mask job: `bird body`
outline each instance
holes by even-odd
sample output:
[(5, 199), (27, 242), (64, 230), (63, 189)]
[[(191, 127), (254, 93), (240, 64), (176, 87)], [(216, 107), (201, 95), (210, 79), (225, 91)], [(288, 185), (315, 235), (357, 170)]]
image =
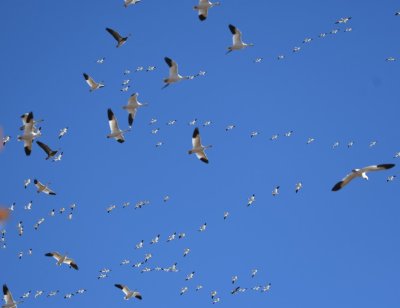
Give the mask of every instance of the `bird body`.
[(196, 154), (197, 158), (205, 163), (209, 164), (207, 163), (209, 162), (207, 157), (205, 153), (205, 150), (212, 147), (212, 145), (204, 146), (201, 143), (200, 135), (199, 133), (199, 129), (196, 127), (193, 133), (192, 138), (192, 149), (187, 152), (190, 154)]

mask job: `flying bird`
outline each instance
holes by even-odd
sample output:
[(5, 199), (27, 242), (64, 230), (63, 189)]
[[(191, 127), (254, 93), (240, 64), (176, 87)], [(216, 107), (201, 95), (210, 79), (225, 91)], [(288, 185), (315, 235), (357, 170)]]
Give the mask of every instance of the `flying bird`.
[(207, 157), (205, 153), (205, 150), (212, 147), (212, 145), (204, 146), (201, 143), (200, 135), (199, 133), (199, 129), (196, 127), (193, 133), (192, 138), (192, 149), (187, 152), (190, 154), (191, 154), (195, 153), (198, 159), (199, 159), (205, 163), (207, 163), (209, 162)]
[(107, 113), (108, 115), (109, 124), (110, 128), (111, 134), (107, 135), (107, 138), (112, 138), (116, 139), (119, 143), (123, 143), (125, 140), (123, 134), (128, 131), (130, 129), (123, 131), (119, 129), (117, 120), (114, 114), (110, 108), (109, 108)]
[(60, 140), (68, 131), (68, 127), (67, 127), (60, 129), (58, 137)]
[(34, 179), (34, 183), (37, 188), (37, 193), (41, 193), (40, 192), (50, 195), (56, 195), (56, 193), (49, 188), (48, 187), (47, 185), (44, 185), (36, 179)]
[(232, 46), (228, 47), (228, 50), (226, 54), (227, 54), (235, 50), (238, 50), (254, 46), (254, 44), (250, 43), (248, 44), (243, 42), (242, 39), (242, 34), (240, 30), (231, 24), (230, 23), (229, 28), (233, 36), (233, 42)]
[(104, 87), (105, 85), (101, 82), (97, 83), (92, 77), (85, 73), (83, 73), (84, 78), (86, 81), (90, 88), (89, 92), (90, 91), (91, 92)]
[(2, 308), (17, 308), (17, 304), (22, 302), (17, 302), (14, 300), (12, 295), (6, 284), (3, 285), (3, 290), (5, 305), (2, 306)]
[(359, 169), (355, 169), (349, 174), (344, 178), (336, 184), (334, 186), (331, 191), (337, 191), (341, 189), (349, 183), (349, 182), (358, 177), (361, 177), (367, 180), (368, 180), (368, 176), (366, 174), (369, 172), (376, 171), (385, 170), (393, 168), (396, 164), (381, 164), (379, 165), (375, 165), (369, 166)]
[(125, 43), (130, 35), (130, 34), (126, 37), (122, 37), (118, 32), (110, 28), (106, 28), (106, 31), (110, 33), (117, 42), (117, 43), (116, 47), (118, 48), (124, 44), (126, 44)]
[(199, 4), (196, 6), (194, 6), (194, 10), (197, 10), (200, 21), (205, 21), (208, 15), (208, 10), (213, 7), (215, 6), (219, 6), (220, 4), (220, 2), (215, 2), (213, 3), (207, 0), (199, 0)]
[(61, 266), (63, 263), (68, 265), (72, 268), (76, 270), (78, 270), (78, 267), (74, 260), (69, 258), (65, 255), (61, 255), (60, 253), (56, 252), (49, 252), (51, 253), (46, 253), (45, 256), (50, 257), (52, 257), (57, 260), (57, 261), (56, 265)]
[(36, 129), (34, 125), (35, 123), (32, 112), (30, 112), (26, 117), (26, 113), (22, 116), (21, 117), (24, 125), (23, 126), (23, 131), (24, 131), (22, 136), (18, 136), (18, 140), (20, 141), (24, 141), (24, 147), (25, 153), (28, 157), (31, 153), (33, 140), (40, 136), (41, 135), (40, 128)]
[(163, 89), (170, 85), (170, 84), (178, 82), (184, 79), (191, 79), (191, 77), (189, 76), (181, 76), (178, 72), (178, 64), (174, 61), (168, 57), (163, 58), (169, 67), (169, 77), (163, 80), (165, 84), (163, 88), (161, 89)]
[(138, 298), (136, 299), (142, 300), (142, 295), (137, 291), (131, 291), (127, 286), (120, 284), (115, 284), (115, 288), (116, 287), (122, 290), (122, 291), (125, 295), (124, 299), (127, 300), (128, 300), (133, 297)]
[(126, 8), (131, 5), (134, 5), (142, 1), (140, 0), (124, 0), (124, 7)]
[(137, 93), (135, 93), (131, 95), (126, 106), (123, 106), (123, 110), (124, 109), (129, 113), (128, 120), (129, 126), (131, 127), (133, 123), (136, 113), (138, 109), (139, 108), (147, 105), (147, 103), (140, 103), (137, 98), (138, 98), (139, 94)]
[(38, 141), (35, 142), (44, 150), (47, 155), (48, 156), (44, 159), (48, 160), (48, 159), (53, 157), (58, 153), (57, 149), (56, 151), (53, 150), (47, 145), (42, 142)]

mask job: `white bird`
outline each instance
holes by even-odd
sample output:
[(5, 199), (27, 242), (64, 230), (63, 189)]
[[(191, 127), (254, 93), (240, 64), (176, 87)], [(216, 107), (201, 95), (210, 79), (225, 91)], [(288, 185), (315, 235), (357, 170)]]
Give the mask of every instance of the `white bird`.
[(108, 273), (112, 271), (108, 268), (104, 268), (99, 271), (101, 273)]
[(168, 195), (164, 196), (163, 201), (164, 202), (165, 202), (169, 201), (170, 197), (171, 196)]
[(181, 239), (185, 238), (186, 236), (186, 234), (182, 232), (183, 233), (179, 233), (178, 238)]
[(346, 23), (353, 18), (351, 17), (344, 17), (342, 18), (341, 18), (335, 22), (335, 24), (339, 24)]
[(130, 202), (124, 202), (123, 204), (123, 208), (125, 208), (129, 206), (130, 204)]
[(400, 11), (396, 12), (395, 11), (395, 16), (400, 16)]
[(187, 152), (190, 154), (191, 154), (195, 153), (198, 159), (199, 159), (205, 163), (209, 164), (209, 161), (205, 153), (205, 150), (212, 147), (212, 145), (204, 146), (201, 143), (200, 135), (199, 133), (199, 129), (196, 127), (193, 133), (192, 138), (192, 149)]
[(198, 291), (202, 289), (204, 287), (202, 285), (199, 285), (196, 287), (196, 291)]
[(126, 265), (130, 263), (130, 260), (125, 259), (119, 264), (122, 265)]
[(374, 147), (377, 143), (377, 141), (371, 141), (369, 145), (369, 147)]
[(126, 86), (120, 89), (121, 92), (127, 92), (129, 90), (130, 86), (128, 86), (130, 85)]
[(203, 127), (208, 126), (209, 126), (213, 123), (209, 120), (207, 122), (206, 120), (203, 124)]
[(198, 16), (200, 20), (201, 21), (207, 20), (206, 19), (208, 15), (208, 10), (213, 7), (215, 6), (219, 6), (220, 4), (220, 2), (215, 2), (213, 3), (208, 0), (199, 0), (199, 4), (196, 6), (194, 6), (194, 10), (197, 10), (198, 12)]
[(6, 136), (2, 139), (3, 145), (3, 147), (10, 141), (11, 137), (10, 136)]
[(255, 137), (259, 135), (259, 132), (255, 131), (251, 132), (250, 136), (251, 138)]
[(130, 80), (131, 79), (125, 79), (124, 81), (123, 79), (122, 85), (125, 86), (129, 84)]
[(211, 291), (210, 295), (211, 293), (211, 297), (213, 300), (215, 296), (216, 298), (217, 292), (218, 291), (213, 290), (215, 291)]
[(311, 137), (309, 139), (308, 137), (307, 144), (310, 144), (315, 141), (315, 139)]
[(146, 72), (150, 72), (155, 70), (156, 68), (156, 66), (148, 66), (146, 70)]
[(258, 270), (257, 269), (253, 269), (251, 272), (251, 278), (254, 278), (255, 276), (258, 272)]
[(158, 234), (155, 238), (151, 240), (150, 244), (154, 244), (158, 243), (160, 238), (160, 234)]
[(145, 257), (144, 261), (145, 263), (152, 258), (152, 254), (151, 253), (147, 253), (146, 255), (145, 253)]
[(174, 61), (171, 59), (167, 57), (163, 58), (169, 67), (169, 77), (163, 80), (165, 84), (163, 88), (161, 89), (163, 89), (170, 85), (170, 84), (178, 82), (185, 79), (191, 79), (191, 77), (189, 76), (181, 76), (178, 72), (178, 64)]
[(73, 216), (73, 215), (72, 211), (70, 214), (69, 212), (68, 219), (68, 220), (72, 220)]
[(97, 60), (96, 61), (97, 64), (103, 64), (105, 60), (105, 57), (103, 57)]
[(396, 61), (396, 58), (392, 57), (389, 57), (387, 58), (386, 59), (387, 62), (392, 62)]
[(291, 136), (293, 133), (293, 131), (291, 130), (285, 133), (285, 137), (291, 137)]
[(261, 289), (261, 286), (255, 286), (251, 288), (253, 289), (251, 290), (258, 291)]
[(233, 284), (238, 280), (238, 276), (236, 275), (234, 276), (233, 276), (231, 280), (232, 284)]
[(52, 209), (52, 210), (49, 215), (52, 217), (56, 216), (55, 215), (55, 209)]
[(126, 75), (130, 74), (132, 72), (128, 69), (125, 69), (123, 74)]
[(66, 293), (68, 294), (64, 295), (64, 299), (70, 299), (73, 298), (71, 297), (75, 295), (72, 293)]
[(214, 299), (213, 298), (212, 304), (216, 304), (216, 303), (220, 302), (220, 298), (219, 297)]
[(107, 134), (107, 138), (113, 138), (119, 142), (119, 143), (123, 143), (125, 141), (124, 136), (123, 134), (128, 131), (130, 130), (130, 129), (123, 131), (119, 129), (117, 120), (114, 114), (110, 108), (109, 108), (107, 112), (108, 115), (109, 125), (111, 133), (108, 136)]
[(208, 223), (205, 223), (199, 227), (198, 231), (200, 232), (204, 232), (206, 230), (207, 224)]
[(46, 219), (42, 218), (41, 219), (40, 218), (34, 226), (34, 229), (37, 230), (38, 230), (38, 229), (40, 226), (45, 220)]
[(254, 46), (254, 44), (252, 43), (247, 44), (242, 41), (242, 34), (240, 30), (231, 24), (229, 26), (229, 30), (230, 30), (233, 36), (232, 38), (233, 42), (232, 46), (228, 47), (228, 50), (226, 54), (227, 54), (235, 50), (238, 50)]
[(88, 290), (84, 289), (78, 289), (76, 292), (76, 294), (82, 294)]
[(28, 255), (32, 255), (33, 252), (31, 247), (28, 251)]
[(225, 131), (229, 131), (235, 128), (237, 126), (233, 125), (228, 125), (225, 129)]
[(309, 43), (314, 39), (310, 38), (305, 38), (303, 41), (303, 43)]
[(223, 217), (225, 221), (228, 217), (229, 215), (229, 212), (224, 212), (224, 216)]
[(133, 93), (130, 97), (126, 106), (123, 106), (123, 110), (124, 108), (129, 114), (128, 119), (129, 127), (131, 127), (133, 123), (138, 108), (149, 105), (146, 103), (140, 103), (137, 99), (139, 94), (137, 93)]
[(152, 269), (148, 267), (146, 267), (140, 271), (142, 272), (140, 273), (144, 273), (152, 271)]
[(152, 118), (149, 123), (149, 125), (155, 124), (158, 120), (156, 118)]
[(262, 288), (262, 292), (266, 292), (270, 290), (271, 286), (271, 283), (268, 284)]
[(396, 177), (396, 175), (391, 175), (393, 176), (389, 176), (387, 179), (387, 182), (389, 182), (393, 181)]
[(280, 186), (276, 186), (272, 192), (272, 196), (275, 196), (279, 194), (279, 190)]
[(67, 127), (60, 129), (58, 137), (60, 140), (68, 131), (68, 127)]
[(2, 306), (2, 308), (17, 308), (17, 304), (21, 303), (22, 302), (17, 302), (14, 300), (12, 295), (6, 284), (3, 284), (3, 290), (5, 305)]
[(193, 279), (194, 277), (195, 272), (194, 271), (192, 272), (186, 276), (185, 280), (187, 281)]
[(296, 182), (295, 188), (295, 192), (298, 193), (301, 188), (302, 190), (302, 182), (298, 182), (297, 184)]
[(58, 294), (59, 292), (59, 290), (55, 290), (57, 291), (52, 291), (48, 293), (47, 297), (52, 297)]
[(177, 121), (178, 120), (169, 120), (166, 124), (169, 126), (175, 125)]
[[(14, 211), (14, 209), (16, 204), (14, 201), (11, 206), (9, 208), (10, 211)], [(3, 228), (2, 232), (4, 230)]]
[(169, 242), (175, 239), (176, 235), (176, 232), (175, 232), (169, 236), (167, 240), (167, 242)]
[(24, 227), (23, 229), (22, 221), (20, 221), (17, 226), (18, 231), (18, 235), (21, 236), (23, 235)]
[(89, 91), (91, 92), (104, 87), (105, 85), (101, 82), (97, 83), (92, 77), (85, 73), (83, 73), (84, 78), (88, 85), (89, 85), (90, 89)]
[(141, 240), (140, 242), (135, 245), (135, 249), (139, 249), (143, 248), (144, 240)]
[(277, 58), (278, 60), (282, 60), (286, 57), (283, 55), (278, 55)]
[(301, 47), (294, 47), (292, 51), (293, 51), (293, 53), (299, 52), (301, 49)]
[(135, 264), (131, 267), (133, 267), (138, 268), (142, 266), (144, 264), (141, 262), (139, 262)]
[(337, 34), (339, 31), (339, 29), (334, 29), (330, 31), (330, 34)]
[(131, 5), (134, 5), (142, 1), (140, 0), (124, 0), (124, 7), (126, 8)]
[(248, 198), (248, 201), (247, 206), (251, 206), (255, 201), (256, 199), (255, 198), (255, 194), (254, 194)]
[(63, 208), (60, 208), (59, 213), (62, 214), (65, 210), (64, 206)]
[(142, 66), (138, 66), (135, 70), (135, 72), (139, 72), (144, 70), (144, 67)]
[(65, 255), (61, 255), (60, 253), (56, 252), (49, 252), (51, 253), (47, 253), (44, 255), (48, 257), (52, 257), (57, 260), (56, 265), (61, 266), (62, 264), (66, 264), (71, 268), (78, 270), (78, 266), (77, 265), (74, 261), (73, 259), (69, 258)]
[(271, 136), (270, 140), (273, 141), (278, 139), (279, 135), (280, 134), (275, 134)]
[(97, 279), (99, 280), (102, 279), (108, 278), (108, 275), (106, 274), (100, 273), (102, 274), (98, 275)]
[(185, 248), (187, 249), (184, 249), (183, 257), (185, 257), (190, 253), (190, 249), (189, 248)]
[(183, 287), (182, 289), (181, 287), (180, 295), (182, 295), (188, 291), (188, 287)]
[(36, 298), (43, 295), (44, 291), (43, 293), (43, 290), (37, 290), (34, 296), (34, 298)]
[(197, 121), (197, 118), (196, 118), (192, 120), (187, 124), (191, 126), (192, 126), (196, 125)]
[(368, 176), (366, 174), (369, 172), (376, 171), (385, 170), (393, 168), (396, 164), (382, 164), (378, 165), (375, 165), (369, 166), (359, 169), (355, 169), (349, 174), (344, 178), (336, 184), (334, 186), (331, 191), (337, 191), (344, 187), (345, 186), (356, 177), (361, 177), (367, 180), (368, 180)]
[(31, 210), (33, 202), (31, 200), (25, 207), (24, 205), (24, 209), (27, 210)]
[(349, 27), (345, 29), (344, 32), (350, 32), (353, 30), (351, 29), (353, 28)]
[(262, 57), (259, 57), (255, 59), (254, 62), (255, 63), (261, 63), (263, 59)]
[(23, 255), (23, 252), (22, 251), (18, 253), (18, 258), (21, 259), (22, 259)]
[(396, 152), (393, 158), (399, 158), (400, 156), (400, 152)]
[(31, 293), (31, 291), (27, 291), (29, 292), (24, 293), (20, 298), (24, 299), (29, 297)]
[(332, 148), (334, 149), (338, 147), (339, 145), (339, 141), (337, 141), (333, 144)]
[(63, 152), (60, 152), (59, 154), (54, 157), (52, 161), (55, 162), (61, 161), (61, 160), (63, 156)]
[(240, 287), (239, 286), (237, 287), (231, 291), (232, 296), (233, 295), (237, 293), (238, 292), (239, 292)]
[(37, 188), (37, 193), (39, 193), (41, 192), (48, 195), (55, 195), (57, 194), (48, 187), (48, 186), (43, 184), (36, 179), (34, 179), (34, 183)]
[(124, 299), (127, 300), (128, 300), (133, 297), (138, 299), (141, 300), (142, 300), (142, 295), (137, 291), (132, 291), (125, 285), (119, 284), (115, 284), (115, 288), (116, 287), (122, 290), (122, 291), (125, 295)]
[(354, 145), (354, 141), (350, 141), (349, 143), (348, 141), (347, 147), (350, 148)]
[(21, 116), (22, 120), (24, 124), (23, 129), (23, 135), (19, 136), (18, 137), (18, 141), (24, 141), (24, 147), (25, 153), (28, 157), (31, 153), (33, 140), (37, 138), (41, 135), (40, 128), (39, 129), (35, 129), (34, 123), (35, 124), (32, 111), (27, 115), (25, 114)]

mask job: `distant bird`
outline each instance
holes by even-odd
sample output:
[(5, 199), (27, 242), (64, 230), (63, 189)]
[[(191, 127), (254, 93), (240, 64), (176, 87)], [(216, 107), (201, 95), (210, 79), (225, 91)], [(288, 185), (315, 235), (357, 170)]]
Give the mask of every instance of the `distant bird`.
[(23, 252), (22, 251), (18, 253), (18, 258), (21, 260), (23, 256)]
[(169, 120), (167, 123), (168, 126), (171, 126), (176, 124), (177, 120)]
[(189, 254), (190, 250), (191, 249), (187, 248), (185, 249), (184, 250), (183, 257), (185, 257)]
[(197, 121), (197, 118), (196, 118), (192, 120), (187, 124), (191, 126), (192, 126), (196, 125)]
[(49, 146), (40, 141), (36, 141), (36, 143), (44, 150), (47, 155), (48, 156), (44, 159), (48, 160), (48, 159), (53, 157), (59, 152), (57, 151), (52, 150)]
[(301, 47), (294, 47), (292, 50), (293, 53), (299, 52), (301, 49)]
[(148, 267), (146, 267), (142, 269), (141, 272), (142, 273), (146, 273), (152, 271), (152, 269)]
[(252, 133), (251, 131), (250, 137), (253, 138), (259, 135), (259, 132), (255, 131), (253, 131)]
[(105, 85), (101, 82), (98, 83), (94, 81), (94, 79), (87, 74), (85, 73), (83, 73), (84, 78), (86, 81), (90, 88), (89, 92), (90, 91), (91, 92), (104, 87)]
[(160, 238), (160, 234), (158, 234), (155, 238), (151, 240), (150, 244), (154, 244), (158, 243)]
[(128, 129), (124, 131), (123, 131), (119, 129), (117, 120), (112, 110), (109, 108), (107, 112), (109, 123), (109, 125), (111, 133), (108, 136), (107, 134), (107, 138), (113, 138), (119, 142), (119, 143), (123, 143), (125, 141), (124, 136), (123, 134), (128, 131), (130, 130)]
[(146, 70), (146, 72), (150, 72), (155, 70), (156, 68), (156, 66), (148, 66)]
[(254, 46), (254, 44), (252, 43), (247, 44), (242, 41), (242, 34), (240, 30), (231, 24), (229, 26), (229, 30), (230, 30), (233, 36), (232, 41), (233, 39), (233, 43), (232, 46), (228, 47), (228, 50), (226, 54), (227, 54), (235, 50), (238, 50)]
[(272, 196), (275, 196), (279, 194), (279, 192), (280, 186), (276, 186), (272, 192)]
[(181, 233), (179, 233), (178, 238), (181, 239), (185, 238), (186, 236), (187, 235), (183, 232)]
[(24, 188), (26, 189), (29, 184), (31, 183), (31, 179), (29, 178), (25, 180), (24, 181)]
[(216, 304), (216, 303), (220, 302), (220, 298), (218, 296), (217, 298), (213, 299), (212, 304)]
[(131, 36), (130, 34), (126, 37), (122, 37), (118, 32), (110, 28), (106, 28), (106, 31), (112, 35), (113, 37), (117, 42), (117, 43), (116, 47), (118, 48), (122, 46), (122, 45), (126, 43), (127, 39)]
[(139, 72), (144, 70), (144, 67), (142, 66), (138, 66), (135, 70), (135, 72)]
[(223, 220), (224, 219), (225, 221), (228, 217), (229, 215), (229, 212), (224, 212)]
[(190, 275), (189, 273), (185, 279), (187, 281), (193, 279), (194, 277), (195, 272), (194, 271), (190, 273)]
[(36, 179), (34, 179), (34, 183), (37, 188), (37, 193), (39, 193), (41, 192), (48, 195), (56, 195), (56, 193), (50, 189), (47, 185), (44, 185)]
[(251, 206), (255, 201), (256, 199), (255, 198), (255, 194), (254, 194), (248, 198), (248, 201), (247, 206)]
[(251, 272), (251, 278), (254, 278), (258, 272), (258, 270), (257, 269), (253, 269)]
[(234, 276), (233, 276), (231, 280), (232, 284), (233, 284), (238, 280), (238, 276), (236, 275)]
[(212, 121), (208, 120), (203, 123), (203, 127), (210, 126), (212, 123)]
[(233, 125), (228, 125), (225, 129), (225, 131), (229, 131), (235, 128), (237, 126)]
[(215, 291), (211, 291), (210, 295), (211, 293), (211, 297), (213, 300), (215, 296), (216, 298), (217, 292), (218, 291), (213, 290)]
[(68, 294), (64, 295), (64, 299), (70, 299), (73, 298), (71, 297), (75, 295), (72, 293), (66, 293)]
[(52, 209), (51, 213), (50, 211), (50, 216), (54, 217), (55, 215), (55, 209)]
[(34, 296), (34, 298), (36, 298), (43, 295), (44, 292), (42, 290), (38, 290), (38, 292), (37, 290)]
[(167, 242), (169, 242), (175, 239), (176, 235), (176, 232), (175, 232), (169, 236), (167, 240)]
[(140, 0), (124, 0), (124, 7), (126, 8), (131, 5), (134, 5), (142, 1)]
[(27, 210), (31, 210), (31, 208), (33, 203), (31, 200), (25, 207), (24, 205), (24, 209)]
[(305, 38), (303, 41), (303, 43), (309, 43), (314, 39), (310, 38)]
[(347, 147), (350, 148), (354, 145), (354, 141), (350, 141), (349, 143), (348, 141)]
[(196, 291), (198, 291), (202, 289), (204, 287), (202, 285), (199, 285), (196, 287)]
[(188, 291), (188, 287), (183, 287), (182, 289), (181, 287), (180, 295), (183, 295), (184, 294)]
[(126, 75), (130, 74), (132, 72), (128, 69), (125, 69), (123, 74)]
[(145, 257), (144, 261), (145, 263), (152, 258), (152, 254), (151, 253), (147, 253), (146, 255), (145, 253)]
[(108, 275), (106, 274), (101, 273), (97, 278), (98, 280), (108, 278)]
[(124, 86), (129, 84), (130, 80), (131, 79), (125, 79), (127, 80), (123, 80), (122, 85)]
[(74, 261), (73, 259), (69, 258), (65, 255), (61, 255), (60, 253), (56, 252), (49, 252), (51, 253), (46, 253), (45, 256), (50, 257), (52, 257), (57, 260), (57, 261), (56, 265), (61, 266), (62, 264), (66, 264), (70, 267), (76, 270), (78, 270), (78, 266), (77, 265)]
[(96, 61), (97, 64), (103, 64), (105, 60), (105, 57), (103, 57), (97, 60)]
[(291, 130), (285, 133), (285, 137), (291, 137), (294, 132)]
[(400, 152), (396, 152), (393, 158), (399, 158), (400, 156)]
[(25, 153), (28, 157), (31, 153), (33, 140), (40, 136), (41, 134), (40, 129), (35, 129), (34, 123), (35, 123), (34, 119), (33, 114), (31, 111), (27, 116), (25, 114), (21, 117), (24, 124), (23, 129), (24, 131), (22, 136), (18, 136), (18, 140), (20, 141), (24, 141), (24, 147)]
[(126, 86), (120, 89), (121, 92), (127, 92), (129, 90), (130, 86), (128, 86), (130, 85)]
[(79, 289), (74, 293), (78, 294), (82, 294), (88, 290), (84, 289)]
[(346, 23), (353, 18), (351, 17), (344, 17), (342, 18), (341, 18), (335, 22), (335, 24), (339, 24)]
[(400, 16), (400, 10), (399, 12), (395, 12), (395, 16)]
[(232, 296), (233, 295), (237, 293), (238, 292), (239, 292), (240, 287), (239, 286), (237, 287), (231, 291)]
[(168, 195), (164, 196), (163, 201), (164, 202), (165, 202), (169, 201), (170, 197), (171, 196)]
[(270, 140), (273, 141), (278, 139), (279, 135), (280, 134), (275, 134), (271, 136)]
[(339, 29), (334, 29), (330, 31), (330, 34), (337, 34), (339, 31)]
[(377, 141), (371, 141), (369, 145), (369, 147), (374, 147), (377, 143)]
[(382, 164), (378, 165), (374, 165), (365, 167), (360, 169), (355, 169), (351, 171), (353, 172), (349, 174), (339, 182), (333, 186), (332, 191), (337, 191), (344, 187), (345, 186), (356, 177), (361, 177), (367, 180), (368, 180), (368, 176), (365, 174), (369, 172), (376, 171), (385, 170), (393, 168), (396, 164)]
[(303, 187), (302, 182), (298, 182), (297, 184), (296, 182), (295, 188), (295, 192), (298, 193), (302, 187)]
[(204, 146), (201, 143), (200, 135), (199, 133), (199, 129), (196, 127), (193, 133), (192, 138), (192, 149), (187, 152), (190, 154), (191, 154), (195, 153), (198, 159), (199, 159), (205, 163), (209, 164), (209, 161), (205, 153), (205, 150), (212, 147), (212, 145)]
[(107, 207), (106, 211), (108, 212), (106, 213), (109, 213), (115, 209), (116, 207), (116, 205), (112, 205), (108, 207)]
[(307, 144), (310, 144), (315, 141), (315, 139), (311, 137), (309, 139), (308, 137)]
[(3, 290), (5, 305), (2, 306), (2, 308), (17, 308), (17, 304), (21, 303), (22, 302), (17, 302), (14, 300), (12, 295), (6, 284), (3, 284)]
[(262, 57), (259, 57), (255, 59), (254, 62), (255, 63), (260, 63), (264, 60), (263, 59)]
[(48, 293), (47, 297), (52, 297), (58, 294), (59, 292), (59, 290), (55, 290), (57, 291), (52, 291)]
[(130, 263), (130, 260), (125, 259), (119, 264), (122, 265), (126, 265)]
[(391, 175), (393, 176), (389, 176), (387, 179), (387, 182), (389, 182), (393, 181), (396, 177), (396, 175)]
[(61, 161), (61, 160), (63, 156), (63, 152), (60, 152), (59, 154), (54, 157), (52, 161), (55, 162)]
[(10, 136), (6, 136), (2, 139), (3, 147), (10, 141), (11, 137)]
[(271, 286), (271, 283), (268, 284), (262, 288), (262, 292), (266, 292), (270, 290)]
[(200, 232), (204, 232), (206, 230), (207, 224), (208, 223), (205, 223), (199, 227), (198, 231)]
[(63, 206), (61, 209), (60, 207), (59, 213), (62, 214), (65, 210), (65, 209)]
[(338, 147), (339, 146), (339, 142), (337, 141), (333, 144), (332, 148), (334, 149)]
[(38, 220), (34, 226), (34, 229), (37, 230), (38, 230), (38, 229), (40, 226), (45, 220), (46, 219), (42, 218)]
[(67, 127), (60, 129), (58, 137), (60, 140), (68, 131), (68, 127)]
[(169, 77), (163, 80), (165, 84), (163, 88), (161, 89), (163, 89), (169, 86), (170, 84), (178, 82), (185, 79), (191, 79), (191, 77), (189, 76), (181, 76), (178, 72), (178, 64), (174, 61), (168, 57), (163, 58), (169, 67)]
[(282, 60), (286, 57), (283, 55), (278, 55), (277, 59), (280, 60)]
[(136, 249), (140, 249), (143, 248), (144, 240), (142, 240), (137, 244), (135, 246)]
[(215, 6), (219, 6), (220, 4), (220, 2), (215, 2), (213, 3), (207, 0), (199, 0), (199, 4), (196, 6), (194, 6), (194, 10), (197, 10), (198, 12), (198, 16), (200, 20), (201, 21), (207, 20), (206, 19), (208, 15), (208, 10), (213, 7)]
[(137, 93), (133, 93), (130, 97), (126, 106), (123, 106), (123, 110), (124, 108), (129, 114), (128, 119), (129, 127), (131, 127), (133, 123), (138, 108), (145, 106), (147, 106), (147, 103), (140, 103), (137, 98), (139, 94)]
[(392, 62), (396, 61), (396, 58), (392, 57), (389, 57), (387, 58), (386, 59), (387, 62)]
[(128, 300), (133, 297), (138, 299), (141, 300), (142, 300), (142, 295), (137, 291), (132, 291), (125, 285), (119, 284), (115, 284), (115, 287), (119, 288), (125, 295), (124, 299), (127, 300)]
[(352, 30), (352, 28), (350, 27), (348, 28), (347, 28), (343, 31), (345, 32), (348, 33), (346, 32), (351, 32)]

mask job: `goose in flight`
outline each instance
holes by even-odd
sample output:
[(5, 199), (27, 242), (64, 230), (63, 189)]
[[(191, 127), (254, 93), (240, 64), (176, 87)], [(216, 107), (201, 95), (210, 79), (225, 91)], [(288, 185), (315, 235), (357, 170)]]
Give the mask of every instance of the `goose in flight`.
[(382, 164), (378, 165), (375, 165), (369, 166), (359, 169), (355, 169), (349, 174), (336, 184), (334, 186), (331, 191), (337, 191), (341, 189), (345, 186), (356, 177), (361, 177), (367, 180), (368, 180), (368, 176), (366, 174), (369, 172), (376, 171), (385, 170), (393, 168), (396, 164)]
[(194, 6), (194, 10), (197, 10), (200, 21), (205, 21), (208, 15), (208, 10), (213, 7), (215, 6), (219, 6), (220, 4), (220, 2), (215, 2), (213, 3), (207, 0), (199, 0), (199, 4), (196, 6)]
[(138, 98), (139, 94), (137, 93), (135, 93), (131, 95), (126, 106), (123, 106), (123, 110), (124, 108), (129, 114), (128, 119), (129, 127), (131, 127), (133, 123), (138, 107), (139, 108), (147, 105), (147, 103), (140, 103), (137, 98)]
[(142, 300), (142, 295), (137, 291), (131, 291), (127, 286), (120, 284), (115, 284), (115, 288), (116, 287), (122, 290), (122, 291), (125, 295), (124, 299), (127, 300), (128, 300), (133, 297), (138, 298), (136, 299)]
[(192, 140), (192, 149), (187, 152), (190, 154), (191, 154), (195, 153), (198, 159), (199, 159), (205, 163), (207, 163), (209, 162), (207, 157), (205, 153), (205, 150), (212, 147), (212, 145), (204, 146), (201, 143), (200, 135), (199, 133), (199, 129), (196, 127), (193, 133)]
[(122, 37), (118, 32), (110, 28), (106, 28), (106, 31), (110, 33), (117, 42), (117, 43), (116, 47), (118, 48), (124, 44), (127, 40), (130, 35), (131, 37), (130, 33), (127, 37)]
[(276, 186), (272, 192), (272, 196), (275, 196), (279, 194), (279, 192), (280, 186)]
[(68, 127), (67, 127), (60, 129), (58, 137), (60, 140), (68, 131)]
[(6, 136), (2, 139), (3, 147), (11, 140), (11, 137), (10, 136)]
[(344, 17), (342, 18), (341, 18), (335, 22), (335, 24), (339, 24), (346, 23), (353, 18), (351, 17)]
[(181, 76), (178, 72), (178, 64), (174, 61), (168, 57), (163, 58), (169, 67), (169, 77), (163, 80), (165, 84), (163, 88), (161, 89), (163, 89), (170, 85), (170, 84), (178, 82), (184, 79), (193, 79), (189, 76)]
[(123, 131), (119, 129), (117, 120), (114, 114), (110, 108), (108, 110), (108, 116), (109, 124), (111, 132), (108, 136), (107, 134), (107, 138), (112, 138), (116, 139), (119, 143), (123, 143), (125, 140), (123, 134), (128, 131), (130, 129)]
[(91, 92), (101, 88), (105, 86), (102, 82), (97, 83), (92, 77), (85, 73), (83, 73), (84, 78), (89, 86), (90, 88), (89, 92), (90, 91)]
[(56, 195), (56, 193), (49, 188), (48, 187), (47, 185), (44, 185), (36, 179), (34, 179), (34, 183), (37, 188), (37, 193), (43, 192), (44, 193), (50, 195)]
[(134, 5), (142, 1), (140, 0), (124, 0), (124, 7), (126, 8), (131, 5)]
[(242, 34), (240, 30), (231, 24), (230, 23), (229, 28), (233, 36), (233, 42), (232, 46), (228, 47), (228, 50), (226, 54), (228, 54), (233, 51), (236, 50), (244, 49), (245, 48), (254, 46), (254, 44), (250, 43), (249, 44), (242, 42)]
[(51, 253), (46, 253), (45, 256), (55, 258), (57, 261), (56, 265), (61, 266), (63, 263), (68, 265), (72, 268), (76, 270), (78, 270), (78, 267), (74, 260), (69, 258), (65, 255), (61, 255), (60, 253), (56, 252), (49, 252)]
[(17, 302), (14, 300), (12, 295), (6, 284), (3, 285), (3, 290), (5, 305), (2, 306), (2, 308), (17, 308), (17, 304), (22, 302)]
[(22, 120), (24, 124), (23, 128), (23, 132), (24, 131), (22, 136), (18, 136), (18, 140), (20, 141), (24, 141), (24, 147), (25, 153), (28, 157), (31, 153), (33, 140), (40, 136), (41, 135), (40, 128), (36, 129), (34, 125), (35, 123), (32, 112), (30, 112), (27, 116), (25, 115), (22, 116)]
[(302, 186), (302, 182), (298, 182), (297, 184), (296, 182), (295, 188), (295, 192), (298, 193), (301, 188), (302, 190), (303, 184)]
[(31, 183), (31, 179), (29, 178), (25, 180), (24, 181), (24, 188), (26, 189), (29, 184)]
[(44, 150), (47, 155), (48, 156), (44, 159), (48, 160), (48, 159), (53, 157), (58, 153), (57, 149), (56, 151), (52, 150), (49, 146), (39, 141), (36, 141), (37, 144)]

